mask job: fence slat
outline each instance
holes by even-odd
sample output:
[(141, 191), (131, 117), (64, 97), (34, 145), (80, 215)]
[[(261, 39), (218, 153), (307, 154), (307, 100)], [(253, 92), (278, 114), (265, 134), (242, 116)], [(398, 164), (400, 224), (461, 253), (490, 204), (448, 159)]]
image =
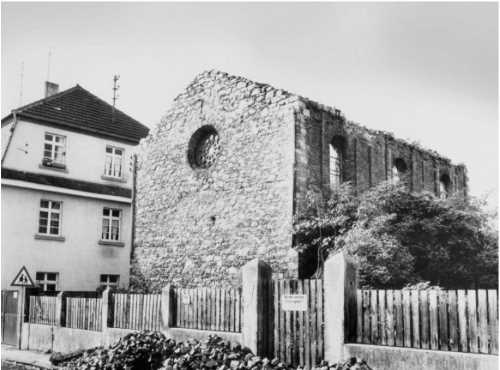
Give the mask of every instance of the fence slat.
[(403, 312), (402, 291), (400, 290), (393, 291), (394, 299), (395, 326), (396, 330), (395, 331), (395, 345), (400, 347), (404, 346), (404, 327)]
[(363, 312), (363, 343), (367, 344), (371, 343), (370, 338), (371, 331), (370, 312), (370, 291), (368, 290), (363, 290), (362, 293), (363, 298), (362, 302)]
[(459, 350), (462, 352), (468, 352), (468, 340), (467, 327), (466, 304), (466, 296), (464, 290), (458, 290), (457, 293), (458, 320), (459, 346)]
[(412, 334), (413, 339), (412, 346), (414, 348), (421, 348), (420, 343), (420, 329), (419, 325), (420, 321), (419, 306), (419, 290), (411, 290), (411, 304), (412, 326)]
[(469, 339), (470, 351), (475, 353), (479, 351), (478, 344), (477, 319), (476, 290), (467, 290), (467, 307), (468, 325), (469, 329), (468, 334)]
[(484, 353), (488, 353), (488, 343), (489, 345), (488, 337), (487, 314), (487, 298), (486, 294), (487, 294), (486, 290), (477, 290), (477, 298), (478, 326), (479, 348), (479, 352)]
[(377, 295), (377, 291), (375, 290), (370, 290), (370, 310), (371, 332), (371, 336), (370, 334), (371, 343), (376, 344), (380, 344), (378, 330), (378, 324)]
[(312, 306), (311, 291), (310, 287), (311, 285), (311, 281), (311, 279), (304, 280), (304, 293), (307, 298), (307, 311), (305, 317), (304, 325), (305, 335), (304, 341), (305, 349), (304, 358), (305, 356), (305, 365), (309, 370), (312, 366), (311, 361), (311, 347), (310, 332), (311, 328), (310, 321)]
[(451, 339), (448, 335), (448, 301), (449, 291), (440, 291), (438, 295), (438, 324), (439, 328), (438, 339), (438, 349), (446, 351), (450, 349)]
[(317, 292), (318, 308), (319, 315), (318, 322), (319, 327), (318, 329), (319, 333), (318, 338), (318, 343), (320, 356), (320, 360), (324, 358), (324, 340), (323, 342), (324, 335), (324, 320), (323, 297), (323, 279), (316, 279), (318, 286)]
[(386, 294), (385, 290), (378, 290), (378, 313), (379, 319), (378, 317), (379, 325), (379, 343), (382, 345), (387, 345), (387, 323), (385, 299)]
[(438, 294), (436, 290), (430, 290), (428, 294), (429, 304), (429, 322), (430, 348), (434, 350), (439, 350), (439, 323), (438, 300)]
[(311, 366), (314, 367), (317, 365), (318, 357), (318, 342), (317, 337), (318, 333), (317, 329), (318, 329), (316, 314), (316, 281), (312, 279), (311, 280), (310, 292), (311, 296), (311, 318), (310, 316), (311, 324), (311, 334), (310, 338), (311, 342), (310, 347), (311, 345)]
[(403, 302), (403, 314), (404, 336), (404, 347), (412, 347), (412, 336), (413, 338), (411, 327), (412, 320), (411, 311), (411, 303), (410, 290), (402, 290)]
[(489, 321), (488, 329), (490, 341), (489, 352), (493, 354), (498, 354), (498, 299), (496, 290), (488, 290), (488, 323)]
[(362, 295), (362, 291), (358, 289), (356, 292), (356, 303), (357, 301), (356, 308), (357, 308), (356, 315), (356, 342), (358, 343), (362, 343), (363, 331), (363, 314)]
[(420, 328), (421, 348), (426, 349), (430, 349), (429, 330), (429, 315), (428, 294), (428, 290), (419, 290), (419, 298), (420, 302), (419, 306), (420, 314)]
[(386, 320), (385, 322), (386, 328), (385, 332), (386, 344), (390, 346), (395, 346), (394, 325), (394, 305), (393, 290), (386, 290)]

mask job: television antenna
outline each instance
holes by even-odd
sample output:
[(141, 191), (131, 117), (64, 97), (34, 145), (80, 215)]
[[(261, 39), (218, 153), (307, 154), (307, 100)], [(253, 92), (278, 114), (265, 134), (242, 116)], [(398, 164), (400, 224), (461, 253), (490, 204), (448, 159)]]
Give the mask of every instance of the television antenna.
[(19, 97), (20, 99), (20, 103), (18, 104), (22, 105), (23, 101), (23, 88), (24, 70), (24, 60), (21, 64), (20, 79), (20, 93)]
[(120, 87), (120, 85), (118, 85), (118, 81), (120, 78), (120, 76), (118, 75), (114, 75), (113, 78), (113, 108), (114, 108), (119, 97), (118, 93), (117, 93)]

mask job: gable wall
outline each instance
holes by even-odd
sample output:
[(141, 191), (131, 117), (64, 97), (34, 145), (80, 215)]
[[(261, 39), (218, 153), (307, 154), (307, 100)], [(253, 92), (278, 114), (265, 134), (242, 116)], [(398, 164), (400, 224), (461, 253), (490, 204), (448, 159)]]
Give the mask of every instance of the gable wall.
[[(211, 73), (200, 75), (175, 102), (156, 129), (143, 144), (138, 168), (135, 265), (137, 276), (142, 275), (154, 289), (172, 283), (179, 286), (214, 285), (224, 286), (239, 284), (239, 267), (257, 257), (269, 262), (275, 272), (288, 272), (293, 276), (297, 265), (291, 239), (293, 187), (293, 113), (290, 97), (281, 91), (240, 78), (233, 78), (221, 73)], [(187, 159), (188, 144), (193, 133), (204, 125), (212, 125), (219, 134), (221, 153), (213, 165), (207, 169), (192, 168)]]

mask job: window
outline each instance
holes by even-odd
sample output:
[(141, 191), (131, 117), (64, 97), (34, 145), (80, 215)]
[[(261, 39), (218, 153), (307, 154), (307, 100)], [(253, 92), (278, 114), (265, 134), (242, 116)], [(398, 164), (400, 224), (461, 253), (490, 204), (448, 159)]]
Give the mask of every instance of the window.
[(203, 126), (194, 132), (189, 141), (188, 146), (188, 161), (192, 168), (197, 168), (206, 169), (212, 166), (221, 153), (221, 147), (218, 134), (214, 127), (207, 125), (208, 126)]
[(120, 241), (120, 222), (121, 210), (112, 208), (103, 208), (102, 240), (115, 241)]
[(391, 173), (391, 183), (393, 184), (397, 184), (401, 181), (403, 176), (407, 170), (407, 168), (406, 164), (403, 159), (399, 158), (398, 158), (394, 160)]
[(48, 235), (60, 235), (60, 227), (62, 202), (58, 201), (44, 200), (43, 199), (40, 201), (39, 226), (38, 233)]
[(109, 146), (107, 148), (106, 146), (104, 175), (109, 177), (120, 178), (122, 177), (122, 167), (123, 149)]
[(342, 152), (337, 148), (331, 144), (329, 145), (330, 153), (330, 183), (331, 187), (335, 187), (339, 186), (341, 182), (342, 162)]
[(58, 283), (58, 275), (60, 274), (53, 272), (36, 272), (36, 284), (44, 291), (55, 291), (59, 289), (57, 287)]
[(44, 151), (42, 163), (44, 166), (64, 168), (65, 166), (66, 144), (66, 137), (64, 136), (49, 133), (45, 133), (44, 140)]
[(119, 281), (119, 275), (103, 274), (101, 275), (100, 276), (100, 286), (107, 287), (118, 287)]
[(450, 180), (449, 176), (445, 174), (440, 177), (439, 186), (439, 197), (440, 199), (444, 199), (448, 198), (449, 194), (450, 186)]

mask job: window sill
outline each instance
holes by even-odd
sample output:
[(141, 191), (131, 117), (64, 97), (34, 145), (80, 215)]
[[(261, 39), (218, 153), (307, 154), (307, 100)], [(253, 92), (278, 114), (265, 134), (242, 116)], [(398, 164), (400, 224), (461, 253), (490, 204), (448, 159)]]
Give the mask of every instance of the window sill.
[(62, 236), (53, 235), (39, 234), (38, 233), (34, 235), (34, 238), (38, 240), (47, 240), (64, 242), (66, 237)]
[(99, 240), (98, 243), (100, 245), (110, 246), (123, 247), (125, 246), (125, 243), (123, 242), (117, 241), (103, 240)]
[(126, 183), (126, 180), (122, 177), (119, 178), (105, 175), (101, 175), (101, 179), (107, 181), (118, 182), (122, 183)]
[(39, 164), (39, 166), (38, 166), (40, 169), (51, 170), (59, 172), (68, 173), (68, 171), (66, 167), (59, 167), (47, 166), (43, 164)]

